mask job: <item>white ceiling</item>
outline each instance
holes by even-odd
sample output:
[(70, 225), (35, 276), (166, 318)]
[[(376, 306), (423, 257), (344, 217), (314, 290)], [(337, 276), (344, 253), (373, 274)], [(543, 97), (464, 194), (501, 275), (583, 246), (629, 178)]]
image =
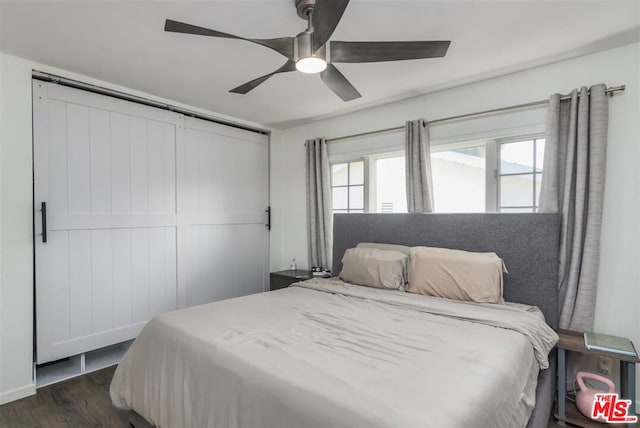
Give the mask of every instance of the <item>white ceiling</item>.
[(228, 90), (277, 68), (285, 62), (285, 58), (266, 48), (243, 41), (168, 33), (163, 31), (164, 18), (170, 18), (246, 37), (263, 38), (295, 35), (305, 28), (305, 22), (297, 17), (293, 0), (231, 1), (64, 1), (0, 0), (0, 51), (217, 112), (259, 123), (284, 126), (412, 96), (461, 83), (518, 70), (637, 41), (640, 33), (640, 1), (598, 1), (392, 1), (352, 0), (332, 38), (338, 40), (453, 40), (446, 58), (370, 64), (337, 64), (341, 71), (364, 96), (346, 104), (326, 88), (317, 75), (306, 75), (296, 72), (277, 75), (246, 95), (230, 94)]

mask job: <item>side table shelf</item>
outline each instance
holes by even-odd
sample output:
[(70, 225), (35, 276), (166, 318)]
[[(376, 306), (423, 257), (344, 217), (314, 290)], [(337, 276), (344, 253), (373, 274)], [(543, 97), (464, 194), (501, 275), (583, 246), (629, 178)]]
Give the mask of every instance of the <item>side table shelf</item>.
[(313, 278), (313, 274), (311, 271), (303, 270), (282, 270), (284, 271), (272, 272), (270, 274), (270, 291), (278, 290), (279, 289), (288, 287), (290, 284), (306, 280)]
[(635, 414), (636, 392), (635, 386), (636, 374), (636, 364), (640, 362), (637, 352), (635, 357), (612, 352), (586, 349), (584, 338), (584, 333), (558, 329), (559, 340), (557, 344), (557, 404), (555, 416), (560, 425), (565, 425), (565, 422), (582, 427), (601, 427), (607, 425), (596, 422), (582, 415), (574, 403), (566, 398), (566, 371), (567, 351), (610, 358), (619, 361), (621, 377), (621, 398), (632, 400), (629, 409), (629, 414)]

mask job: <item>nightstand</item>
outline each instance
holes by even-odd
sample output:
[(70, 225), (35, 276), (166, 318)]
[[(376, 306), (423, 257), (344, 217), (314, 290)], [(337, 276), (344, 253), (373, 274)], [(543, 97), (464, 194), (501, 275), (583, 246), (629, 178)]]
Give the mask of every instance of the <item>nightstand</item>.
[(635, 414), (635, 402), (636, 398), (635, 387), (635, 364), (640, 363), (638, 356), (626, 356), (618, 353), (587, 349), (584, 340), (584, 333), (558, 329), (559, 340), (557, 346), (557, 411), (555, 416), (560, 425), (565, 425), (565, 422), (582, 427), (602, 427), (603, 424), (588, 419), (579, 412), (574, 403), (566, 399), (566, 363), (568, 351), (610, 358), (619, 361), (621, 378), (621, 398), (631, 399), (630, 414)]
[(311, 271), (303, 270), (284, 270), (282, 271), (274, 272), (270, 273), (270, 291), (278, 290), (279, 289), (288, 287), (290, 284), (306, 280), (313, 278), (313, 275)]

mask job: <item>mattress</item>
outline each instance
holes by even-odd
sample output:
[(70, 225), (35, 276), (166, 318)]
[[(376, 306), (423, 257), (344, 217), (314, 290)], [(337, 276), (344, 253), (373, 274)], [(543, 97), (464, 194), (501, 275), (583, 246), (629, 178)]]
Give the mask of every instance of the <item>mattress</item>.
[(232, 299), (160, 315), (149, 322), (129, 349), (116, 371), (109, 391), (116, 407), (133, 410), (158, 427), (465, 427), (525, 427), (535, 403), (535, 391), (539, 370), (548, 367), (547, 355), (558, 339), (536, 308), (515, 304), (499, 305), (462, 302), (347, 284), (337, 280), (312, 279), (282, 290)]

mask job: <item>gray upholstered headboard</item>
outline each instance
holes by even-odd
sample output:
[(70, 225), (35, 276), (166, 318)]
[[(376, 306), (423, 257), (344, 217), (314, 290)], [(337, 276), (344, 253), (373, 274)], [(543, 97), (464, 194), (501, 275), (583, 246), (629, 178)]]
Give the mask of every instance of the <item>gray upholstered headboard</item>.
[(372, 242), (396, 244), (411, 246), (430, 246), (480, 252), (494, 252), (505, 261), (509, 273), (505, 275), (504, 290), (504, 300), (538, 306), (542, 310), (549, 325), (556, 329), (558, 320), (557, 285), (560, 217), (556, 214), (493, 214), (334, 214), (334, 225), (333, 272), (338, 274), (343, 266), (341, 260), (346, 249), (354, 247), (360, 242)]

